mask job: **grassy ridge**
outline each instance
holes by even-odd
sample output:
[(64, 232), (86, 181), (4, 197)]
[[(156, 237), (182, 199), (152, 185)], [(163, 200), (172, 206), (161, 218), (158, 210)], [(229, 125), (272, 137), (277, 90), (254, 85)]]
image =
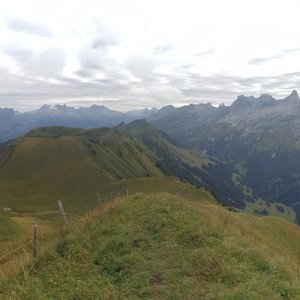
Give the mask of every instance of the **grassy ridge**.
[[(45, 234), (51, 233), (57, 231), (63, 220), (57, 206), (54, 211), (45, 210), (32, 213), (26, 213), (4, 212), (0, 212), (3, 214), (0, 218), (0, 256), (14, 248), (18, 247), (26, 241), (32, 238), (33, 225), (37, 224), (42, 227), (41, 231)], [(196, 188), (188, 184), (180, 182), (177, 178), (171, 177), (148, 177), (136, 179), (112, 182), (101, 186), (97, 189), (101, 203), (105, 203), (118, 196), (123, 196), (127, 194), (131, 195), (135, 193), (153, 193), (153, 191), (174, 193), (186, 197), (187, 199), (196, 200), (200, 198), (204, 198), (208, 201), (214, 202), (214, 197), (203, 189)], [(90, 207), (94, 207), (99, 203), (95, 193), (89, 199)], [(69, 219), (76, 218), (75, 213), (66, 206), (66, 212)], [(56, 205), (55, 200), (53, 205)]]
[(299, 228), (283, 220), (273, 217), (260, 218), (244, 214), (230, 212), (208, 201), (193, 201), (165, 193), (144, 195), (138, 194), (118, 201), (105, 208), (99, 208), (83, 218), (69, 233), (61, 237), (53, 249), (30, 265), (27, 270), (15, 278), (0, 285), (0, 295), (9, 299), (139, 299), (143, 298), (150, 299), (300, 299), (300, 274), (299, 270), (300, 234)]
[(137, 139), (144, 151), (149, 154), (149, 156), (158, 161), (160, 161), (164, 158), (160, 156), (165, 152), (170, 156), (174, 156), (177, 160), (181, 160), (185, 163), (193, 167), (197, 167), (201, 168), (205, 164), (212, 163), (212, 161), (204, 154), (198, 151), (181, 148), (175, 145), (168, 135), (155, 129), (152, 125), (145, 120), (138, 120), (128, 124), (120, 124), (117, 128), (126, 132)]
[[(89, 201), (90, 197), (94, 198), (99, 186), (107, 184), (111, 182), (148, 176), (158, 176), (163, 175), (128, 135), (119, 133), (99, 130), (99, 132), (92, 131), (93, 135), (88, 131), (91, 136), (64, 136), (55, 138), (43, 137), (26, 137), (16, 142), (14, 152), (6, 163), (0, 169), (0, 206), (8, 206), (17, 212), (31, 212), (56, 209), (56, 199), (62, 199), (69, 210), (79, 211), (90, 205)], [(86, 204), (81, 200), (86, 199)]]
[(197, 197), (200, 189), (194, 189), (189, 185), (185, 185), (174, 178), (166, 177), (157, 166), (152, 158), (138, 142), (125, 132), (110, 128), (88, 130), (62, 127), (49, 127), (35, 129), (22, 138), (11, 143), (0, 147), (0, 219), (0, 232), (3, 232), (0, 239), (0, 256), (8, 249), (18, 246), (14, 240), (22, 242), (31, 238), (33, 224), (48, 226), (50, 232), (52, 227), (57, 228), (61, 220), (57, 205), (57, 200), (62, 200), (65, 209), (69, 217), (84, 212), (98, 204), (97, 193), (102, 201), (107, 201), (116, 196), (141, 192), (163, 191), (182, 194), (189, 197)]
[(87, 130), (59, 127), (35, 129), (24, 137), (6, 145), (0, 146), (0, 255), (19, 245), (18, 240), (22, 243), (31, 238), (33, 224), (38, 224), (47, 227), (47, 231), (51, 232), (54, 226), (55, 230), (61, 221), (57, 205), (57, 200), (62, 200), (66, 211), (70, 216), (84, 212), (98, 204), (97, 192), (103, 202), (119, 194), (126, 194), (126, 182), (128, 181), (134, 192), (139, 191), (133, 183), (135, 179), (161, 179), (165, 177), (162, 173), (129, 135), (113, 129), (99, 129)]

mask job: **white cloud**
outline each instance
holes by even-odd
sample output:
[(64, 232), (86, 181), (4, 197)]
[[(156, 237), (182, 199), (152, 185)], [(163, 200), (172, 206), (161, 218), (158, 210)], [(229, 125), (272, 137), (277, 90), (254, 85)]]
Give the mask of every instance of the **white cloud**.
[(45, 37), (47, 38), (52, 36), (52, 33), (50, 29), (45, 26), (41, 24), (37, 24), (26, 21), (22, 19), (8, 19), (7, 24), (8, 28), (14, 31), (18, 32), (22, 32), (28, 34), (35, 35), (39, 37)]
[(9, 103), (13, 106), (18, 106), (23, 97), (29, 104), (40, 105), (48, 101), (70, 101), (75, 98), (77, 102), (113, 99), (115, 108), (118, 102), (122, 108), (125, 100), (127, 109), (137, 105), (136, 101), (145, 106), (185, 103), (191, 101), (201, 101), (228, 102), (233, 100), (238, 93), (266, 93), (274, 91), (277, 95), (288, 94), (290, 88), (300, 88), (300, 78), (294, 75), (292, 80), (284, 74), (297, 74), (300, 54), (300, 47), (298, 19), (298, 1), (268, 0), (263, 1), (213, 0), (209, 1), (187, 0), (112, 0), (46, 1), (30, 0), (24, 1), (2, 0), (0, 14), (0, 74), (5, 80), (1, 82), (0, 97), (0, 107)]

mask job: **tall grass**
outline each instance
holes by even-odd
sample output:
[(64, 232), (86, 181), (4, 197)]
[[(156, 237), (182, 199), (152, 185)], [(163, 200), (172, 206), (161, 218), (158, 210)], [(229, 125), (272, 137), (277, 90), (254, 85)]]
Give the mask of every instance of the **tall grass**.
[(282, 299), (296, 299), (300, 297), (300, 273), (299, 269), (300, 231), (298, 227), (277, 218), (260, 218), (240, 213), (231, 212), (217, 205), (204, 201), (187, 200), (179, 196), (162, 193), (147, 195), (137, 194), (127, 198), (121, 197), (98, 206), (62, 228), (40, 252), (38, 259), (32, 259), (29, 250), (19, 261), (15, 260), (13, 270), (14, 276), (7, 279), (8, 273), (4, 274), (0, 286), (0, 294), (7, 299), (84, 299)]

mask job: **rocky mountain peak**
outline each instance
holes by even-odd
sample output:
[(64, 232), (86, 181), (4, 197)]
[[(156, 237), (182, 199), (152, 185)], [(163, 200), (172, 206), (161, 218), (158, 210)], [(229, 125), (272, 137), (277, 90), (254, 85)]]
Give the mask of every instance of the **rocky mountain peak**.
[(299, 97), (298, 92), (295, 90), (293, 90), (291, 94), (287, 97), (284, 99), (283, 100), (288, 102), (291, 103), (300, 103), (299, 100), (300, 100)]
[(271, 101), (276, 100), (271, 96), (273, 95), (266, 94), (262, 94), (261, 96), (257, 98), (257, 100), (264, 101)]
[(293, 90), (290, 96), (296, 97), (299, 98), (298, 92), (295, 90)]
[(234, 108), (242, 108), (251, 107), (255, 98), (252, 96), (246, 97), (248, 96), (243, 95), (239, 95), (236, 100), (232, 103), (231, 107)]

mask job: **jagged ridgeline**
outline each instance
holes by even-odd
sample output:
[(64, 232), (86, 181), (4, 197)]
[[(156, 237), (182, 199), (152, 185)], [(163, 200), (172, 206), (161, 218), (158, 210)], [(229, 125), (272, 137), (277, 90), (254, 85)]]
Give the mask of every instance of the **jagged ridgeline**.
[(232, 184), (241, 190), (245, 196), (249, 196), (248, 200), (255, 201), (255, 205), (246, 205), (250, 211), (265, 214), (271, 213), (270, 206), (276, 207), (278, 203), (292, 208), (297, 214), (297, 222), (300, 222), (300, 119), (300, 100), (297, 92), (293, 91), (289, 96), (281, 100), (276, 100), (270, 95), (263, 95), (257, 98), (252, 97), (240, 96), (229, 106), (214, 107), (209, 104), (190, 105), (185, 107), (158, 112), (151, 120), (156, 127), (168, 133), (175, 142), (182, 147), (199, 150), (226, 164), (230, 171)]

